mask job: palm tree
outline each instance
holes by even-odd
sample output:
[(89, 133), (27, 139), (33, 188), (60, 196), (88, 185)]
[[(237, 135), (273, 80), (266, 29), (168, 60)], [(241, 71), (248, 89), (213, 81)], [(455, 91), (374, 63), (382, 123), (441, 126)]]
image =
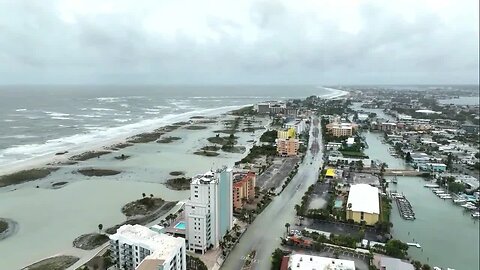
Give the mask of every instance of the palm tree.
[(146, 193), (142, 193), (142, 197), (145, 198), (146, 197)]
[(287, 222), (285, 225), (287, 232), (287, 236), (289, 231), (290, 226), (289, 222), (288, 224)]
[(100, 234), (103, 228), (103, 224), (98, 224), (98, 227)]
[(150, 194), (150, 198), (153, 198), (155, 196), (152, 194)]

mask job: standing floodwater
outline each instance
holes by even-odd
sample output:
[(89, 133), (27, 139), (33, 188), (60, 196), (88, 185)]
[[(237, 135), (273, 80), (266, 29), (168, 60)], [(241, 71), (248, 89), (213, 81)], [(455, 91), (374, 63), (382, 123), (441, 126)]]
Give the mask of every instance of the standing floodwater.
[[(393, 226), (393, 237), (406, 242), (418, 242), (423, 248), (410, 247), (408, 252), (414, 259), (419, 260), (433, 266), (448, 267), (456, 269), (479, 269), (479, 248), (478, 244), (479, 234), (479, 222), (471, 218), (468, 212), (464, 212), (463, 208), (456, 205), (450, 200), (442, 200), (433, 194), (430, 189), (424, 187), (426, 182), (420, 177), (398, 177), (398, 184), (390, 184), (390, 190), (395, 190), (399, 193), (403, 193), (409, 200), (415, 212), (415, 220), (406, 220), (399, 216), (395, 203), (392, 210), (391, 219)], [(372, 159), (378, 159), (386, 163), (389, 168), (400, 169), (405, 167), (404, 161), (389, 155), (388, 146), (381, 142), (383, 136), (378, 133), (363, 133), (369, 146), (364, 152)]]

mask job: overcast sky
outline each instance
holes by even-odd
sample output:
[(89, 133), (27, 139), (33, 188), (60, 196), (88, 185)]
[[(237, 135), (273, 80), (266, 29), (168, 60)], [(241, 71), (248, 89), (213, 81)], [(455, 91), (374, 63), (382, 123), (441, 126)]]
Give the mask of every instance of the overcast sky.
[(40, 1), (0, 0), (0, 84), (49, 84), (82, 83), (131, 84), (139, 83), (156, 84), (286, 84), (425, 84), (478, 83), (479, 61), (479, 11), (478, 0), (405, 0), (393, 1), (345, 0), (235, 1), (167, 0), (136, 1), (116, 0), (44, 0)]

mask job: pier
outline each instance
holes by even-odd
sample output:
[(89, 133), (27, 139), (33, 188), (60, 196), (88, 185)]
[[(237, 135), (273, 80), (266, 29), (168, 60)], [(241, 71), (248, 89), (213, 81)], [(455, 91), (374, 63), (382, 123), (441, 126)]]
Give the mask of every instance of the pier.
[(391, 191), (390, 196), (395, 199), (399, 213), (402, 218), (406, 220), (414, 220), (415, 218), (415, 214), (411, 205), (404, 195), (392, 192)]

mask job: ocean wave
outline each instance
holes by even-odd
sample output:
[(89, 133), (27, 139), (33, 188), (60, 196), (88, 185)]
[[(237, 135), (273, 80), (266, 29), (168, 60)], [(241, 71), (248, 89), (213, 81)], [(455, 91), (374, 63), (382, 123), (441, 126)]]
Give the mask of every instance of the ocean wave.
[(48, 111), (44, 111), (44, 113), (50, 116), (55, 117), (64, 117), (69, 116), (71, 115), (66, 113), (52, 112)]
[(128, 118), (130, 119), (113, 119), (113, 121), (122, 123), (131, 121), (133, 119)]
[(58, 120), (72, 120), (72, 118), (67, 117), (55, 116), (53, 117), (51, 117), (51, 119)]
[(19, 112), (23, 112), (28, 110), (24, 108), (19, 108), (21, 109), (17, 109), (14, 111)]
[(9, 119), (4, 119), (4, 122), (14, 122), (17, 120)]
[(115, 109), (107, 108), (90, 108), (90, 110), (95, 111), (115, 111)]
[(89, 132), (60, 138), (47, 141), (45, 143), (39, 144), (15, 145), (6, 149), (0, 150), (0, 155), (3, 155), (9, 161), (1, 163), (1, 166), (26, 161), (36, 157), (51, 155), (59, 151), (81, 151), (104, 144), (109, 141), (116, 139), (126, 138), (130, 136), (151, 130), (157, 127), (170, 124), (175, 122), (188, 120), (191, 116), (198, 115), (216, 115), (240, 108), (243, 106), (227, 106), (219, 108), (194, 110), (177, 114), (168, 114), (158, 118), (142, 120), (142, 121), (117, 127), (102, 127), (90, 125), (83, 126), (84, 129), (92, 130)]
[(39, 136), (29, 135), (25, 135), (21, 134), (23, 135), (13, 135), (1, 136), (0, 139), (25, 139), (32, 138), (36, 138)]
[(101, 118), (102, 116), (94, 114), (82, 114), (80, 115), (76, 115), (77, 117), (90, 118)]
[(115, 103), (121, 101), (123, 101), (126, 100), (122, 97), (99, 97), (95, 99), (98, 101), (108, 103)]

